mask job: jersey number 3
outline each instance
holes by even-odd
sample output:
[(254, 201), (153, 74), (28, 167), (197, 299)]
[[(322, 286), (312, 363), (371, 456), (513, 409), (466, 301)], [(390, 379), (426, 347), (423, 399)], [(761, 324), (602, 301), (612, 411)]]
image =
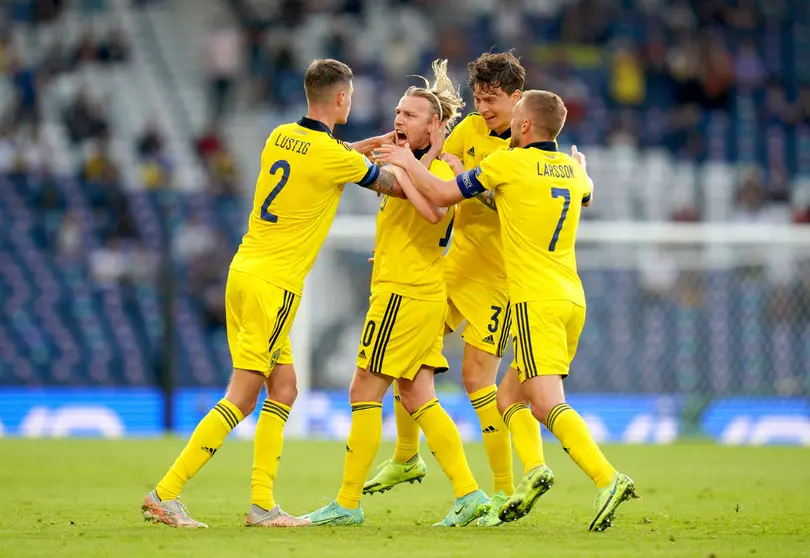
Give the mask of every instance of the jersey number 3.
[(550, 252), (554, 252), (570, 205), (570, 190), (562, 188), (552, 188), (551, 190), (552, 198), (557, 198), (562, 197), (564, 200), (560, 217), (548, 248)]
[(287, 160), (279, 160), (272, 165), (269, 171), (270, 175), (275, 175), (281, 169), (281, 177), (276, 185), (269, 194), (262, 205), (261, 210), (261, 219), (271, 223), (277, 223), (278, 219), (277, 215), (273, 214), (268, 211), (271, 204), (287, 183), (290, 175), (290, 166)]

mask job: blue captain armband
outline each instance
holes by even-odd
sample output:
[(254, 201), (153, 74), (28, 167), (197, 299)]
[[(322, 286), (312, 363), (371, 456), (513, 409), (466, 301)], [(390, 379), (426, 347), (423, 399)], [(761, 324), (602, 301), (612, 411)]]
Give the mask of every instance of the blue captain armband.
[(456, 179), (457, 184), (460, 191), (465, 198), (472, 198), (486, 191), (486, 189), (477, 178), (481, 171), (480, 167), (476, 167), (457, 176)]
[(380, 171), (380, 167), (370, 161), (364, 156), (368, 170), (364, 176), (357, 184), (362, 187), (367, 188), (374, 184), (379, 177)]
[(585, 196), (583, 196), (582, 201), (583, 204), (588, 203), (591, 199), (591, 195), (590, 193)]

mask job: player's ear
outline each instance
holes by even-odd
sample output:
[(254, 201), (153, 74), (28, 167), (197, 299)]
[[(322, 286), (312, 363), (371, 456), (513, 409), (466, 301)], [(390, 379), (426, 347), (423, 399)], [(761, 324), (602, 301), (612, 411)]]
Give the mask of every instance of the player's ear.
[(510, 96), (513, 107), (514, 107), (521, 98), (522, 94), (522, 90), (515, 90)]
[(343, 107), (345, 104), (346, 100), (346, 96), (347, 94), (345, 90), (342, 90), (338, 92), (337, 96), (337, 100), (338, 106)]
[(438, 114), (433, 113), (433, 115), (430, 123), (428, 129), (429, 134), (433, 133), (437, 130), (441, 123), (440, 123)]

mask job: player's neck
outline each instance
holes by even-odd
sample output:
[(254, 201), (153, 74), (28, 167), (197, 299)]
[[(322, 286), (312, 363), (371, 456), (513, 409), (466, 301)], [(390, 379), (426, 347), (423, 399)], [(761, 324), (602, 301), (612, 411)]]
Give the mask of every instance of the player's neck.
[(503, 125), (493, 130), (498, 136), (501, 136), (506, 130), (510, 128), (511, 124), (512, 123), (508, 121)]
[(556, 144), (556, 140), (545, 135), (540, 136), (536, 135), (523, 136), (521, 144), (524, 147), (528, 145), (537, 144), (552, 143)]
[(317, 107), (309, 107), (305, 117), (324, 123), (328, 127), (330, 131), (334, 131), (336, 120), (334, 116), (330, 115), (328, 111), (321, 109)]

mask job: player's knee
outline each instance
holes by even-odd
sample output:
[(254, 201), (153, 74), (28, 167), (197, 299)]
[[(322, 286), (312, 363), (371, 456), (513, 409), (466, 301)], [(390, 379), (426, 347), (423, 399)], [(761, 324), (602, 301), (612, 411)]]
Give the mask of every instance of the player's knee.
[(560, 398), (555, 396), (550, 396), (541, 394), (531, 399), (531, 406), (532, 412), (536, 419), (545, 425), (549, 412), (556, 406), (565, 402), (564, 398)]
[(515, 396), (507, 390), (503, 390), (499, 389), (496, 395), (496, 402), (499, 413), (503, 415), (508, 408), (516, 403), (522, 402), (513, 397)]
[(230, 392), (226, 395), (226, 399), (231, 403), (235, 405), (245, 417), (251, 414), (255, 408), (257, 403), (257, 398), (250, 399), (250, 398), (243, 395), (235, 394)]
[(414, 380), (399, 380), (398, 385), (400, 396), (400, 400), (404, 408), (410, 413), (412, 413), (436, 397), (432, 375), (424, 375), (420, 372)]
[(294, 376), (292, 381), (287, 381), (282, 384), (274, 384), (272, 387), (268, 386), (268, 399), (270, 399), (291, 407), (297, 398), (298, 393), (297, 386)]
[(426, 403), (432, 399), (432, 394), (423, 390), (408, 390), (404, 391), (400, 390), (400, 400), (402, 405), (408, 413), (412, 413), (421, 407)]
[(462, 379), (465, 390), (468, 394), (470, 394), (493, 384), (492, 378), (490, 378), (488, 374), (483, 374), (481, 368), (474, 368), (470, 370), (466, 369), (463, 372)]
[(381, 402), (385, 393), (391, 381), (364, 369), (358, 368), (356, 370), (349, 389), (349, 397), (351, 403), (368, 402)]
[(500, 359), (496, 356), (488, 353), (478, 348), (467, 345), (465, 348), (462, 365), (462, 381), (465, 389), (468, 394), (473, 393), (484, 388), (495, 384)]

